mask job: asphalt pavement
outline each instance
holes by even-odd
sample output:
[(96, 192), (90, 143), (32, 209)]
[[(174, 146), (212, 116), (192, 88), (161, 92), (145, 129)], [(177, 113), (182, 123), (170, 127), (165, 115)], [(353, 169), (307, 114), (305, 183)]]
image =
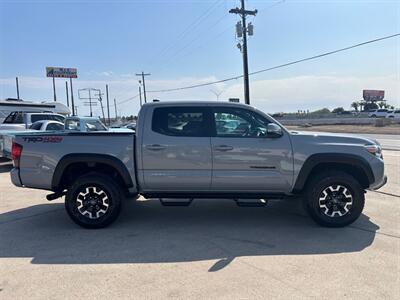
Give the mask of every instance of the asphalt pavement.
[(158, 201), (141, 199), (136, 203), (132, 200), (126, 200), (121, 217), (111, 227), (99, 230), (85, 230), (72, 223), (65, 212), (62, 200), (51, 202), (45, 200), (46, 191), (17, 188), (10, 183), (9, 176), (10, 165), (0, 164), (0, 299), (96, 299), (100, 298), (139, 299), (329, 299), (399, 299), (400, 293), (399, 270), (400, 230), (399, 225), (400, 205), (400, 151), (384, 151), (389, 182), (382, 190), (367, 193), (364, 213), (353, 225), (344, 228), (332, 229), (319, 227), (306, 216), (296, 201), (270, 202), (266, 208), (239, 208), (230, 200), (197, 200), (189, 207), (162, 207)]
[(360, 135), (368, 137), (373, 138), (379, 141), (382, 146), (383, 150), (389, 150), (400, 151), (400, 134), (398, 135), (391, 135), (373, 134), (360, 134)]

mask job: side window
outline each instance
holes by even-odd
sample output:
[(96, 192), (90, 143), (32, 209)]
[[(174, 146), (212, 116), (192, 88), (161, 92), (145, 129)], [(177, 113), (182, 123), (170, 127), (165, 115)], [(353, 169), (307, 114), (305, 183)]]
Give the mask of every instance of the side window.
[(152, 124), (152, 130), (158, 133), (171, 136), (202, 137), (208, 136), (209, 128), (206, 121), (206, 111), (204, 108), (192, 107), (177, 107), (173, 108), (167, 107), (165, 108), (156, 108), (153, 113)]
[(29, 128), (30, 129), (36, 130), (40, 130), (42, 125), (42, 122), (36, 122), (32, 124)]
[(23, 118), (23, 117), (22, 113), (16, 113), (16, 116), (15, 114), (14, 119), (12, 123), (16, 124), (20, 124), (24, 123)]
[(9, 124), (13, 123), (14, 117), (15, 119), (16, 112), (13, 112), (9, 114), (5, 119), (3, 123), (5, 124)]
[(65, 129), (63, 128), (65, 127), (61, 124), (54, 123), (50, 123), (49, 125), (48, 123), (46, 130), (49, 131), (57, 131)]
[(268, 120), (267, 120), (255, 113), (244, 109), (216, 108), (214, 111), (214, 116), (216, 132), (216, 137), (252, 137), (252, 138), (265, 136), (267, 132), (267, 128)]
[(68, 130), (76, 131), (80, 131), (80, 124), (79, 120), (76, 120), (70, 119), (66, 121), (65, 125), (65, 129)]

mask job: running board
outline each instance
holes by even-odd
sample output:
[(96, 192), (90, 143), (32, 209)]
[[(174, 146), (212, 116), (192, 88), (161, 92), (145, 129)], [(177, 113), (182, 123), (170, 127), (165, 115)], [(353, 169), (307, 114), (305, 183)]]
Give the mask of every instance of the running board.
[(160, 202), (163, 206), (188, 206), (192, 203), (193, 199), (193, 198), (188, 199), (182, 198), (184, 199), (174, 198), (159, 198)]
[(265, 207), (267, 204), (267, 200), (265, 199), (234, 199), (234, 200), (239, 207)]

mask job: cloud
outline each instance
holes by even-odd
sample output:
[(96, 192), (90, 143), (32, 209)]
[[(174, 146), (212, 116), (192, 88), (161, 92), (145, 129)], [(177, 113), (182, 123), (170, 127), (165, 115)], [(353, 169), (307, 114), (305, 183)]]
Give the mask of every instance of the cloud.
[(114, 72), (110, 71), (102, 71), (104, 72), (100, 72), (99, 75), (109, 77), (114, 75)]
[[(362, 99), (362, 89), (383, 89), (390, 104), (400, 107), (400, 85), (398, 76), (394, 75), (386, 76), (364, 77), (340, 76), (340, 74), (330, 74), (317, 76), (301, 76), (278, 79), (258, 79), (250, 78), (251, 86), (251, 104), (266, 112), (291, 112), (299, 110), (312, 110), (324, 107), (332, 108), (341, 106), (349, 110), (351, 102)], [(224, 100), (231, 98), (240, 98), (243, 102), (243, 82), (241, 78), (235, 81), (217, 84), (204, 87), (165, 93), (148, 93), (147, 100), (158, 99), (162, 101), (173, 100), (215, 100), (216, 96), (211, 90), (222, 92), (219, 99)], [(118, 104), (138, 94), (138, 82), (136, 77), (114, 75), (110, 78), (99, 80), (84, 80), (79, 78), (74, 81), (75, 103), (80, 106), (82, 114), (87, 113), (88, 108), (83, 106), (77, 95), (77, 89), (90, 87), (101, 89), (105, 94), (105, 84), (109, 85), (111, 103), (115, 97)], [(52, 99), (52, 82), (50, 78), (38, 77), (20, 77), (20, 88), (24, 99), (41, 101)], [(149, 77), (146, 82), (147, 91), (173, 88), (211, 82), (220, 79), (214, 76), (206, 76), (204, 77), (185, 77), (174, 79), (153, 79)], [(14, 97), (15, 92), (15, 78), (0, 78), (0, 98)], [(118, 110), (124, 115), (136, 114), (140, 107), (138, 97), (118, 105)], [(65, 84), (63, 79), (57, 79), (56, 82), (58, 99), (65, 102)], [(96, 113), (100, 114), (101, 110), (99, 106)]]

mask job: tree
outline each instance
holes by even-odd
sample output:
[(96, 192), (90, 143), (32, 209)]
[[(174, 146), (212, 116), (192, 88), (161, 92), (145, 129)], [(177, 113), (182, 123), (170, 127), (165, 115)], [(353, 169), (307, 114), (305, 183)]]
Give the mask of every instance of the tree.
[(327, 108), (323, 108), (318, 110), (317, 110), (310, 113), (311, 114), (316, 114), (314, 115), (323, 114), (329, 114), (330, 112), (331, 111)]
[(341, 113), (345, 111), (343, 107), (338, 107), (332, 110), (332, 113), (337, 113), (335, 114)]
[(359, 112), (358, 111), (358, 109), (360, 106), (361, 105), (357, 102), (353, 102), (352, 104), (351, 102), (351, 107), (355, 109), (355, 111)]
[(383, 101), (379, 102), (378, 103), (379, 108), (384, 108), (386, 105), (387, 104)]

